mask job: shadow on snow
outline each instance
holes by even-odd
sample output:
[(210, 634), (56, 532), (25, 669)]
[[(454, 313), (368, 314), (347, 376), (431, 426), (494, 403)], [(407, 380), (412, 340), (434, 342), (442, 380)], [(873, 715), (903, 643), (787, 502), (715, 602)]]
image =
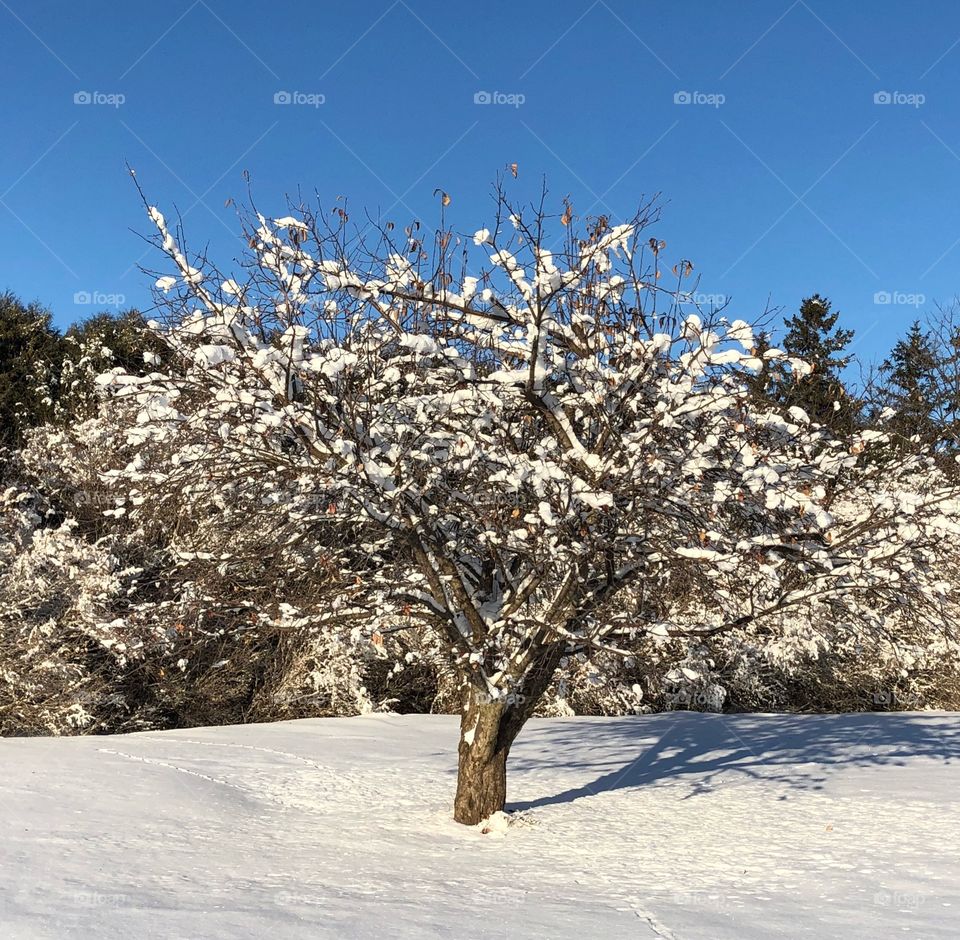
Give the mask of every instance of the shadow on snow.
[[(587, 783), (555, 794), (507, 805), (511, 812), (585, 799), (607, 791), (633, 789), (688, 776), (693, 785), (688, 797), (712, 791), (722, 775), (726, 786), (732, 777), (766, 780), (804, 789), (821, 789), (829, 774), (847, 767), (899, 767), (918, 757), (948, 763), (960, 756), (960, 716), (932, 713), (862, 713), (838, 715), (718, 715), (684, 712), (673, 713), (594, 721), (588, 719), (539, 721), (523, 733), (511, 755), (509, 771), (535, 777), (545, 771), (580, 770), (596, 775)], [(538, 756), (528, 758), (524, 739)], [(531, 779), (525, 780), (524, 789), (530, 790)]]

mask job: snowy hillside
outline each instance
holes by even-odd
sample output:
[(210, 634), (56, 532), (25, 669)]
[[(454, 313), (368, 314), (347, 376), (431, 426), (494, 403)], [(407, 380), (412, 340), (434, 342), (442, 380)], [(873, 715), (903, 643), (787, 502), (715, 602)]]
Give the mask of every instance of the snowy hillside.
[(519, 738), (511, 758), (510, 800), (521, 821), (486, 834), (451, 822), (457, 728), (454, 718), (377, 716), (107, 737), (0, 740), (0, 933), (5, 938), (116, 937), (632, 937), (636, 938), (955, 937), (960, 933), (960, 720), (956, 715), (722, 716), (679, 713), (649, 717), (533, 721)]

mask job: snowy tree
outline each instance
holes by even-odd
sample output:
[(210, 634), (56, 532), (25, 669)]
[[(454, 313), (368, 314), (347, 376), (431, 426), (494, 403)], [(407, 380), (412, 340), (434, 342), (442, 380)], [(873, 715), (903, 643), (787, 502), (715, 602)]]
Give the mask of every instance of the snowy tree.
[(897, 342), (880, 368), (881, 385), (879, 396), (884, 406), (897, 412), (889, 418), (890, 430), (896, 432), (897, 446), (913, 449), (921, 449), (936, 446), (943, 429), (938, 415), (941, 398), (938, 380), (940, 352), (931, 334), (923, 329), (919, 321), (915, 321), (905, 337)]
[[(498, 188), (491, 226), (467, 235), (373, 222), (358, 232), (339, 205), (332, 214), (300, 206), (278, 219), (255, 213), (244, 224), (250, 253), (240, 272), (227, 277), (202, 257), (190, 257), (158, 208), (147, 206), (170, 267), (155, 283), (168, 315), (154, 327), (172, 351), (167, 364), (142, 377), (114, 369), (99, 382), (140, 409), (127, 439), (171, 449), (166, 465), (137, 456), (120, 473), (134, 518), (147, 493), (246, 491), (246, 504), (304, 549), (305, 561), (342, 586), (328, 613), (331, 631), (373, 615), (376, 631), (416, 630), (431, 638), (459, 679), (462, 699), (455, 819), (473, 825), (504, 808), (509, 749), (567, 657), (625, 653), (639, 637), (655, 642), (733, 635), (771, 638), (783, 611), (829, 613), (852, 631), (882, 630), (885, 613), (898, 604), (941, 621), (951, 538), (960, 530), (957, 496), (924, 456), (906, 455), (895, 468), (862, 460), (884, 437), (876, 430), (839, 440), (795, 405), (782, 413), (751, 395), (742, 376), (761, 367), (751, 327), (743, 320), (678, 315), (677, 296), (659, 285), (664, 243), (647, 235), (656, 215), (649, 206), (621, 225), (604, 218), (576, 221), (568, 203), (558, 221), (539, 205), (517, 207)], [(810, 367), (775, 348), (762, 353), (800, 376)]]
[(19, 445), (29, 429), (50, 418), (53, 413), (61, 362), (63, 357), (63, 339), (53, 325), (51, 314), (37, 304), (24, 304), (10, 292), (0, 293), (0, 446)]
[(942, 457), (951, 458), (960, 451), (960, 305), (956, 300), (949, 305), (937, 307), (922, 324), (918, 321), (913, 323), (905, 336), (898, 341), (879, 368), (871, 394), (874, 411), (891, 408), (898, 412), (889, 429), (897, 431), (897, 443), (900, 448), (933, 447)]
[(809, 374), (799, 378), (782, 376), (772, 391), (785, 407), (800, 406), (812, 419), (831, 428), (835, 433), (846, 434), (857, 426), (860, 407), (845, 385), (842, 373), (854, 358), (846, 350), (853, 339), (853, 331), (838, 327), (839, 311), (831, 311), (831, 301), (817, 293), (802, 300), (799, 312), (784, 321), (786, 329), (782, 347), (789, 355), (802, 359), (811, 369)]
[(161, 361), (166, 349), (146, 327), (146, 321), (137, 311), (133, 309), (118, 313), (100, 313), (72, 325), (63, 337), (59, 389), (53, 420), (64, 427), (79, 422), (95, 413), (98, 405), (95, 384), (96, 376), (112, 366), (117, 366), (132, 374), (141, 374), (151, 370), (152, 361)]

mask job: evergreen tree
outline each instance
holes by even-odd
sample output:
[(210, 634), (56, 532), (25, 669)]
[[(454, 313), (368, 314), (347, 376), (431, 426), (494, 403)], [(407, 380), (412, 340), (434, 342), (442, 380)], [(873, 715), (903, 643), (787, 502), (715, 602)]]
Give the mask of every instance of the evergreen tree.
[(65, 353), (57, 418), (61, 421), (88, 417), (96, 412), (99, 403), (94, 382), (96, 375), (115, 367), (122, 367), (127, 374), (142, 375), (157, 369), (170, 358), (167, 347), (148, 331), (144, 317), (136, 309), (119, 313), (106, 312), (97, 314), (69, 328), (65, 338)]
[(898, 434), (905, 442), (917, 437), (920, 445), (925, 447), (939, 444), (943, 436), (939, 414), (942, 404), (937, 382), (938, 362), (938, 351), (930, 334), (922, 329), (919, 321), (914, 321), (906, 337), (897, 342), (879, 370), (883, 379), (882, 399), (886, 407), (894, 409), (896, 413), (889, 421), (889, 428)]
[[(938, 427), (938, 449), (943, 456), (952, 457), (960, 452), (960, 303), (956, 300), (946, 308), (938, 305), (935, 312), (926, 319), (925, 323), (936, 358), (928, 384), (932, 386), (929, 393), (935, 403), (934, 418)], [(953, 469), (960, 472), (960, 467), (954, 462)]]
[(151, 335), (141, 314), (134, 310), (118, 314), (101, 313), (73, 326), (63, 335), (53, 326), (51, 314), (37, 303), (25, 304), (10, 292), (0, 294), (0, 448), (19, 448), (30, 428), (49, 422), (64, 423), (94, 414), (99, 404), (94, 379), (98, 373), (120, 365), (127, 373), (141, 375), (161, 367), (168, 357), (165, 346)]
[(809, 375), (797, 378), (779, 371), (773, 377), (772, 396), (785, 407), (799, 406), (809, 415), (812, 421), (829, 427), (837, 433), (850, 433), (858, 423), (860, 404), (847, 390), (841, 374), (854, 357), (845, 351), (854, 336), (853, 330), (838, 328), (839, 311), (832, 312), (829, 300), (816, 293), (802, 301), (799, 312), (784, 321), (787, 330), (783, 343), (784, 350), (791, 356), (802, 359), (814, 368)]
[(0, 446), (15, 447), (20, 445), (27, 430), (52, 418), (57, 397), (60, 372), (64, 351), (63, 337), (53, 326), (50, 314), (36, 303), (26, 305), (10, 292), (0, 293)]
[(113, 364), (133, 374), (144, 374), (144, 353), (152, 352), (159, 356), (165, 354), (166, 346), (150, 334), (146, 327), (146, 320), (137, 310), (132, 309), (121, 313), (102, 312), (71, 326), (66, 333), (66, 339), (80, 348), (90, 350), (96, 347), (109, 350), (108, 357), (112, 359)]
[(756, 402), (769, 402), (774, 393), (774, 389), (779, 381), (781, 376), (778, 360), (765, 358), (765, 354), (771, 349), (775, 348), (772, 335), (768, 330), (761, 330), (755, 333), (755, 341), (753, 349), (753, 355), (762, 360), (762, 366), (755, 371), (746, 369), (742, 371), (742, 380), (749, 392), (751, 399)]

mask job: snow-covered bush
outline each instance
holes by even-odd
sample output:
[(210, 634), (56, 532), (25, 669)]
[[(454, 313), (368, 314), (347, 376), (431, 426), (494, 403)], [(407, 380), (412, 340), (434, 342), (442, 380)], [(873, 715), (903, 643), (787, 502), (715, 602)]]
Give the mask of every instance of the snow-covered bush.
[(137, 702), (130, 699), (132, 677), (145, 659), (165, 647), (162, 631), (153, 623), (140, 623), (129, 596), (140, 569), (125, 567), (108, 542), (91, 543), (78, 534), (76, 521), (61, 518), (37, 492), (13, 485), (0, 492), (0, 732), (53, 734), (109, 730), (137, 726)]
[[(143, 499), (135, 521), (118, 502), (110, 471), (137, 455), (161, 465), (165, 455), (126, 444), (130, 409), (108, 402), (97, 417), (63, 429), (51, 426), (37, 430), (10, 470), (11, 483), (4, 486), (0, 524), (0, 732), (5, 733), (66, 733), (182, 726), (317, 715), (355, 714), (383, 707), (394, 698), (390, 670), (410, 652), (391, 634), (376, 645), (353, 621), (333, 630), (327, 618), (329, 577), (317, 571), (282, 540), (282, 525), (252, 524), (258, 513), (222, 494), (215, 505), (189, 500)], [(222, 560), (228, 551), (236, 563), (225, 567)]]

